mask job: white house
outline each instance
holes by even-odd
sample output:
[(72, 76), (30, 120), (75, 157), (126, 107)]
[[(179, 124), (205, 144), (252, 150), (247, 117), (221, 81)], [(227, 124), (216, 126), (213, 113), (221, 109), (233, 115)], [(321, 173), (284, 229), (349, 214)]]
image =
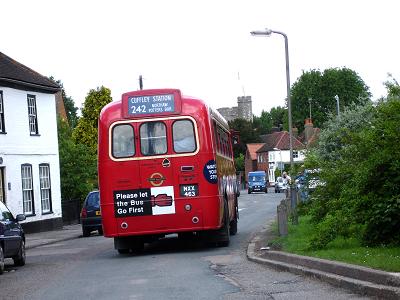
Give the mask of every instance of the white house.
[[(275, 175), (276, 169), (283, 173), (284, 165), (290, 165), (290, 149), (283, 149), (273, 148), (272, 151), (268, 151), (269, 159), (269, 178), (270, 182), (274, 182), (275, 180)], [(304, 162), (305, 156), (305, 150), (297, 149), (293, 151), (293, 162), (296, 163), (300, 163)]]
[(27, 218), (22, 224), (26, 232), (49, 230), (62, 227), (62, 218), (58, 145), (55, 95), (60, 89), (57, 84), (0, 52), (0, 200), (8, 206), (14, 215), (24, 213)]
[[(275, 180), (275, 174), (276, 170), (280, 170), (282, 172), (284, 168), (284, 165), (290, 165), (290, 150), (289, 133), (286, 131), (280, 131), (278, 132), (273, 132), (273, 133), (261, 136), (261, 138), (264, 143), (264, 145), (256, 151), (257, 153), (257, 157), (264, 157), (263, 164), (260, 164), (260, 159), (258, 162), (258, 170), (267, 170), (269, 182), (274, 184)], [(306, 147), (297, 137), (293, 137), (293, 162), (297, 164), (302, 163), (305, 157), (305, 151)]]

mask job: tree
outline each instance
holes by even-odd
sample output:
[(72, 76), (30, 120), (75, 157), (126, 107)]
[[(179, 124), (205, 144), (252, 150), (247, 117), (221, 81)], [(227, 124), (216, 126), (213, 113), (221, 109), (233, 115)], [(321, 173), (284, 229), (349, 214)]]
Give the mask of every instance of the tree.
[(237, 158), (235, 158), (235, 165), (236, 171), (244, 171), (244, 154), (242, 153), (241, 152)]
[(400, 90), (396, 81), (392, 79), (387, 86), (389, 94), (376, 105), (361, 105), (344, 111), (340, 120), (334, 117), (326, 123), (326, 128), (322, 130), (318, 146), (307, 157), (306, 165), (320, 168), (320, 177), (325, 184), (316, 190), (311, 199), (310, 213), (315, 224), (315, 232), (311, 242), (312, 248), (322, 248), (338, 236), (355, 238), (367, 245), (387, 245), (400, 243), (400, 179), (400, 149), (398, 145), (400, 141)]
[(336, 112), (336, 103), (335, 96), (339, 96), (340, 108), (341, 110), (352, 105), (363, 105), (369, 102), (371, 96), (369, 89), (359, 75), (353, 70), (346, 68), (331, 68), (323, 71), (315, 70), (304, 72), (300, 77), (293, 85), (291, 89), (292, 113), (293, 125), (297, 127), (301, 132), (304, 128), (304, 119), (309, 117), (310, 113), (310, 101), (311, 103), (311, 113), (313, 122), (316, 127), (323, 127), (325, 123), (329, 118), (329, 114)]
[(71, 128), (75, 128), (77, 124), (78, 120), (78, 116), (77, 113), (78, 109), (75, 105), (74, 101), (71, 97), (66, 94), (63, 84), (61, 80), (55, 80), (53, 76), (51, 76), (50, 79), (55, 82), (61, 87), (63, 102), (64, 102), (64, 106), (66, 113), (69, 125)]
[(88, 94), (85, 99), (82, 110), (82, 115), (78, 122), (76, 127), (73, 132), (73, 138), (76, 143), (86, 145), (90, 149), (92, 154), (95, 155), (97, 154), (97, 144), (98, 132), (97, 128), (98, 124), (98, 120), (101, 110), (104, 106), (112, 101), (111, 92), (108, 88), (102, 86), (95, 89), (90, 90)]
[(283, 107), (279, 106), (277, 107), (275, 107), (271, 108), (270, 113), (272, 124), (273, 127), (277, 127), (278, 128), (282, 127), (285, 122), (285, 115), (287, 119), (287, 109)]
[(96, 185), (96, 174), (97, 170), (96, 165), (96, 160), (85, 145), (79, 144), (75, 144), (72, 138), (72, 128), (62, 119), (58, 117), (58, 137), (59, 147), (60, 169), (61, 189), (62, 201), (75, 200), (79, 198), (82, 202), (88, 192), (92, 190)]
[(258, 135), (266, 134), (270, 132), (272, 127), (272, 119), (270, 113), (267, 112), (263, 110), (260, 117), (253, 116), (253, 127), (256, 131)]
[(255, 143), (260, 142), (260, 138), (253, 126), (253, 122), (242, 119), (234, 119), (236, 120), (229, 121), (229, 127), (232, 129), (239, 131), (240, 137), (240, 142), (233, 147), (234, 152), (234, 156), (235, 158), (239, 157), (240, 153), (242, 153), (242, 154), (246, 152), (246, 144), (249, 143)]
[(390, 74), (388, 74), (388, 80), (383, 84), (386, 86), (388, 93), (387, 99), (394, 98), (400, 98), (400, 86), (396, 79)]

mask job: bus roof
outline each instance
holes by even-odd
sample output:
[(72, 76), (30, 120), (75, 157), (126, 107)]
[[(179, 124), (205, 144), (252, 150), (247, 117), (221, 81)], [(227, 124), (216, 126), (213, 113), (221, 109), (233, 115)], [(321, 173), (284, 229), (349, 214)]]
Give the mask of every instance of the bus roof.
[[(164, 107), (170, 108), (172, 112), (163, 111), (157, 115), (162, 115), (181, 114), (182, 107), (182, 102), (197, 102), (202, 104), (208, 110), (211, 117), (222, 126), (225, 130), (229, 131), (229, 125), (225, 118), (216, 110), (212, 108), (203, 100), (192, 96), (182, 95), (180, 89), (151, 89), (147, 90), (132, 91), (123, 94), (120, 101), (113, 101), (105, 106), (102, 111), (109, 110), (115, 111), (112, 114), (114, 119), (125, 118), (146, 118), (154, 116), (156, 114), (150, 113), (135, 113), (133, 114), (129, 112), (133, 105), (127, 103), (132, 99), (138, 102), (143, 101), (139, 104), (144, 104), (146, 109), (149, 108), (148, 102), (144, 102), (141, 98), (148, 96), (167, 95), (173, 95), (172, 101), (160, 101), (164, 103), (165, 102)], [(122, 105), (122, 109), (120, 110), (121, 105)]]

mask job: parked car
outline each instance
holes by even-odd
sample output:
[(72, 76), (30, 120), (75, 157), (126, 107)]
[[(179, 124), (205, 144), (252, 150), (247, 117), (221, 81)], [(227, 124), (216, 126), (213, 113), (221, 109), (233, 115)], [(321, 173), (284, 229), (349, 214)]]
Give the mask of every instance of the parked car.
[(248, 172), (248, 194), (250, 194), (257, 191), (267, 193), (268, 191), (268, 181), (266, 178), (266, 173), (263, 171), (256, 171), (252, 172)]
[(5, 265), (4, 260), (6, 258), (12, 258), (15, 266), (21, 266), (25, 265), (26, 258), (25, 249), (25, 237), (23, 229), (19, 223), (21, 221), (25, 220), (26, 218), (24, 214), (18, 214), (15, 219), (10, 211), (3, 202), (0, 201), (0, 274), (3, 274)]
[(80, 217), (81, 217), (82, 231), (84, 237), (90, 236), (91, 232), (96, 231), (100, 234), (103, 234), (101, 214), (100, 207), (100, 202), (99, 191), (91, 191), (87, 196), (83, 204)]
[(288, 187), (286, 181), (281, 177), (277, 177), (275, 183), (275, 193), (280, 193), (286, 191)]

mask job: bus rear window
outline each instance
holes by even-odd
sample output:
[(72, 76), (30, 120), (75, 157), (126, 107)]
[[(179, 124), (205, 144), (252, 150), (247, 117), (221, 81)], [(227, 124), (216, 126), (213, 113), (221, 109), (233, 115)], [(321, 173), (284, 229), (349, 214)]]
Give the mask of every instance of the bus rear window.
[(174, 122), (172, 127), (173, 135), (173, 146), (176, 153), (194, 152), (196, 148), (195, 136), (193, 123), (189, 120), (179, 120)]
[(119, 125), (113, 127), (112, 134), (112, 155), (117, 158), (131, 157), (135, 155), (134, 135), (134, 131), (132, 126), (127, 124)]
[(141, 153), (146, 156), (165, 154), (167, 151), (166, 125), (163, 122), (149, 122), (143, 123), (140, 127), (140, 133)]

